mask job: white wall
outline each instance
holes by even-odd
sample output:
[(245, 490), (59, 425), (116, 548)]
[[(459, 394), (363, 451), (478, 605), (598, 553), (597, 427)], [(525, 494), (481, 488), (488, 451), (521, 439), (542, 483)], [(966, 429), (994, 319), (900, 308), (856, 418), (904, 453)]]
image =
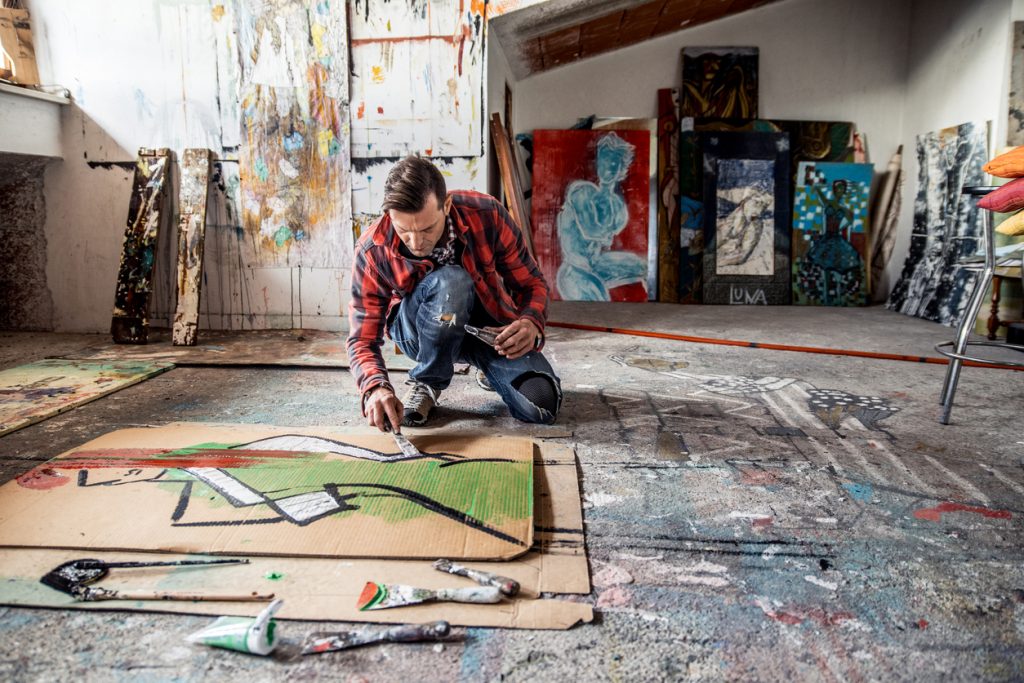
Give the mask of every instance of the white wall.
[(997, 149), (1005, 145), (1007, 126), (1007, 100), (1013, 12), (1013, 0), (913, 0), (907, 73), (904, 102), (905, 114), (901, 141), (904, 146), (904, 167), (905, 181), (899, 234), (887, 272), (891, 284), (898, 277), (909, 249), (919, 166), (916, 153), (916, 136), (966, 122), (993, 122), (989, 148)]
[(516, 81), (513, 75), (505, 52), (495, 31), (488, 29), (487, 38), (486, 120), (488, 143), (485, 147), (488, 158), (488, 179), (486, 191), (500, 197), (500, 177), (494, 152), (494, 146), (489, 133), (492, 113), (500, 113), (503, 124), (509, 125), (505, 118), (505, 88), (507, 84), (513, 93), (513, 102), (515, 99)]

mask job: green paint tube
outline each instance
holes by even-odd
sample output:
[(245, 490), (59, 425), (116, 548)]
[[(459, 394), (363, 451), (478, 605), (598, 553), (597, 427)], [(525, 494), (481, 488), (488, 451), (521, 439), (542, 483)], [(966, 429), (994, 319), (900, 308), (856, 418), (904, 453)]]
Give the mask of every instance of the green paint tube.
[(221, 617), (205, 628), (186, 637), (189, 642), (197, 643), (259, 655), (269, 655), (277, 646), (276, 623), (272, 618), (284, 602), (276, 599), (255, 618), (241, 617)]

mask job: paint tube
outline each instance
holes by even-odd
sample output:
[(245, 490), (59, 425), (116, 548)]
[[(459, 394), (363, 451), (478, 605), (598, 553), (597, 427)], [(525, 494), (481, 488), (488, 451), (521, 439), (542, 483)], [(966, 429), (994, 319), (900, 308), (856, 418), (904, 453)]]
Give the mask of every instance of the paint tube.
[(256, 618), (223, 616), (205, 628), (186, 637), (189, 642), (265, 656), (271, 653), (276, 647), (278, 640), (276, 636), (276, 622), (272, 618), (284, 602), (279, 599), (272, 602)]

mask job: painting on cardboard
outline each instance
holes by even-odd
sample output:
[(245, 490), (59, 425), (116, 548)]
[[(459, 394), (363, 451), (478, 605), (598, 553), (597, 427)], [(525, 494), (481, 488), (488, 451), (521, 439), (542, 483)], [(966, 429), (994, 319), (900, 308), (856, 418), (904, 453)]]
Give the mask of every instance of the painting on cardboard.
[(422, 454), (405, 456), (388, 436), (350, 435), (334, 438), (298, 432), (242, 442), (197, 441), (184, 448), (152, 448), (130, 443), (74, 450), (40, 466), (4, 486), (0, 501), (0, 538), (5, 545), (339, 557), (416, 557), (511, 558), (526, 552), (532, 544), (533, 489), (533, 442), (482, 438), (418, 439)]
[(752, 119), (758, 116), (758, 72), (759, 50), (755, 47), (685, 47), (682, 52), (682, 88), (681, 117), (707, 117)]
[(801, 162), (797, 176), (793, 212), (793, 303), (835, 306), (858, 306), (867, 304), (868, 205), (873, 169), (873, 164), (858, 164)]
[(957, 262), (976, 252), (979, 246), (980, 217), (975, 198), (961, 194), (961, 187), (986, 184), (982, 166), (987, 158), (988, 133), (987, 124), (970, 122), (918, 136), (916, 144), (919, 170), (910, 247), (900, 278), (892, 290), (886, 306), (892, 310), (953, 326), (960, 321), (974, 285), (975, 273), (956, 266)]
[(650, 207), (650, 133), (646, 131), (556, 130), (537, 130), (534, 135), (534, 155), (532, 212), (535, 250), (538, 263), (548, 281), (554, 299), (596, 301), (647, 301), (648, 261)]
[(712, 304), (788, 304), (790, 300), (789, 258), (790, 234), (789, 147), (786, 133), (706, 133), (701, 142), (704, 153), (704, 237), (705, 243), (703, 301)]
[(1012, 37), (1011, 70), (1008, 97), (1008, 124), (1006, 145), (1011, 146), (1017, 146), (1024, 145), (1024, 21), (1013, 22)]

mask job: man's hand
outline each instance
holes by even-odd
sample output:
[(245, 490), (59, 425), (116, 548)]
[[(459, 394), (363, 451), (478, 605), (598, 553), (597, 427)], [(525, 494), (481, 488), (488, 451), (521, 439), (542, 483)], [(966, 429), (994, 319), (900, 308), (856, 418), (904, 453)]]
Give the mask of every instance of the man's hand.
[(385, 386), (379, 386), (372, 390), (366, 400), (365, 409), (368, 424), (376, 427), (380, 430), (386, 432), (393, 428), (394, 432), (400, 432), (404, 409), (402, 402), (398, 399), (392, 390)]
[(535, 348), (536, 341), (540, 334), (538, 327), (530, 319), (522, 318), (506, 326), (499, 328), (489, 327), (484, 329), (498, 334), (494, 345), (498, 353), (512, 360), (527, 354)]

